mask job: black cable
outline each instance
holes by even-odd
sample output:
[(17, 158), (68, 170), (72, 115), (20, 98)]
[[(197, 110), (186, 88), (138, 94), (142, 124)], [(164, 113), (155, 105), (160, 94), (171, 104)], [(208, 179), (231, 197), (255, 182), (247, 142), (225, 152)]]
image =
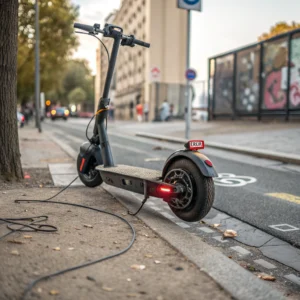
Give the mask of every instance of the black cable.
[(143, 207), (146, 202), (148, 199), (148, 197), (146, 197), (142, 202), (142, 204), (141, 205), (135, 213), (131, 212), (128, 210), (128, 214), (132, 216), (134, 216), (138, 214)]
[(95, 211), (113, 216), (119, 219), (129, 226), (131, 230), (132, 234), (132, 238), (130, 242), (127, 247), (122, 250), (118, 252), (98, 259), (90, 262), (85, 263), (56, 272), (39, 278), (34, 280), (29, 284), (25, 290), (21, 300), (25, 299), (27, 295), (38, 282), (55, 277), (66, 273), (72, 271), (98, 263), (120, 255), (128, 251), (132, 246), (136, 238), (136, 234), (135, 230), (131, 224), (124, 218), (116, 214), (110, 212), (87, 206), (74, 203), (69, 203), (57, 201), (53, 201), (37, 200), (30, 200), (18, 199), (14, 201), (17, 203), (23, 202), (30, 203), (50, 203), (57, 204), (66, 205), (83, 208)]

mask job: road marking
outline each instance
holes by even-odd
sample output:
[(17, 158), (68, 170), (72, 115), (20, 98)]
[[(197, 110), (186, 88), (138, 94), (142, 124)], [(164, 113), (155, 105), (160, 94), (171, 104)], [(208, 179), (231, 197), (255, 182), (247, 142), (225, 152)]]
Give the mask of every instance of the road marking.
[(268, 193), (264, 195), (268, 196), (284, 200), (288, 201), (293, 203), (300, 204), (300, 196), (296, 196), (291, 194), (283, 193)]
[(251, 253), (251, 252), (242, 247), (238, 246), (233, 246), (235, 247), (230, 247), (231, 249), (237, 252), (242, 255), (247, 255)]
[(213, 238), (222, 243), (226, 243), (229, 241), (224, 239), (223, 240), (223, 236), (217, 236), (213, 237)]
[(175, 224), (177, 224), (177, 225), (183, 228), (190, 228), (190, 226), (183, 222), (179, 222)]
[(144, 161), (147, 162), (151, 162), (162, 161), (166, 161), (166, 159), (164, 158), (145, 158)]
[(165, 217), (169, 219), (174, 219), (175, 217), (170, 214), (166, 212), (161, 212), (161, 214)]
[(229, 173), (219, 173), (219, 175), (216, 179), (215, 177), (214, 180), (215, 185), (226, 187), (239, 187), (256, 182), (257, 180), (256, 178), (248, 176), (245, 176), (237, 175)]
[(257, 259), (259, 260), (254, 260), (255, 263), (260, 265), (267, 269), (275, 269), (276, 267), (276, 266), (262, 259)]
[(211, 229), (206, 227), (201, 227), (197, 228), (197, 229), (202, 231), (206, 233), (213, 233), (215, 232)]
[(287, 224), (277, 224), (275, 225), (269, 225), (268, 227), (272, 228), (279, 231), (284, 232), (295, 231), (300, 230), (300, 229), (291, 225)]
[(291, 274), (283, 276), (287, 279), (300, 286), (300, 277), (297, 277), (297, 276), (293, 274)]

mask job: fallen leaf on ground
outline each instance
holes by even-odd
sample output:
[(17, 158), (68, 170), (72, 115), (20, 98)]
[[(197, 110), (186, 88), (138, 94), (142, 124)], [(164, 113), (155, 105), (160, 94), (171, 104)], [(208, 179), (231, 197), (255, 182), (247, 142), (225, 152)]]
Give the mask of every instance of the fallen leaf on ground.
[(118, 244), (118, 242), (116, 241), (112, 242), (115, 244)]
[(162, 263), (158, 260), (155, 260), (154, 262), (155, 264), (159, 264)]
[(109, 292), (113, 291), (114, 289), (109, 287), (103, 286), (102, 289)]
[(233, 230), (227, 229), (229, 230), (225, 230), (223, 234), (224, 237), (230, 237), (228, 238), (236, 237), (237, 236), (237, 232)]
[(27, 235), (22, 236), (26, 239), (31, 239), (33, 237), (29, 235)]
[(89, 224), (84, 224), (84, 227), (91, 228), (93, 228), (93, 226)]
[(59, 293), (60, 292), (56, 290), (52, 290), (48, 293), (51, 295), (58, 295)]
[(95, 278), (94, 278), (90, 276), (85, 277), (88, 279), (86, 280), (95, 281), (96, 281)]
[(131, 282), (131, 278), (127, 278), (127, 281), (130, 282)]
[(139, 265), (135, 264), (131, 266), (132, 269), (139, 270), (143, 270), (147, 267), (144, 265)]
[(148, 258), (152, 258), (154, 256), (151, 254), (145, 254), (145, 257)]
[(6, 242), (17, 244), (26, 244), (24, 242), (16, 240), (9, 240)]
[(41, 184), (38, 186), (41, 188), (44, 186)]
[(214, 224), (210, 227), (217, 228), (222, 224)]
[(70, 247), (67, 249), (71, 251), (75, 249), (76, 248)]
[(152, 150), (162, 150), (163, 148), (159, 146), (155, 146), (157, 147), (153, 147)]
[(60, 247), (57, 247), (53, 248), (53, 250), (58, 251), (60, 251)]
[(6, 194), (8, 192), (2, 192), (2, 194)]
[(19, 256), (17, 255), (20, 255), (18, 251), (17, 250), (13, 250), (12, 249), (11, 254)]
[(275, 281), (276, 279), (274, 276), (263, 273), (259, 273), (261, 274), (258, 274), (258, 278), (268, 281)]
[(206, 224), (206, 222), (202, 220), (201, 219), (200, 223), (205, 224)]

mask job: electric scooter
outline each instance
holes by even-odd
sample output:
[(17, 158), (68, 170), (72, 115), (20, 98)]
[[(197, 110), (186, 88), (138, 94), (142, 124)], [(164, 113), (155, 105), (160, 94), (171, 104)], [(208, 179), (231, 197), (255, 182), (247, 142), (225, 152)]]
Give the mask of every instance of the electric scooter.
[(112, 154), (105, 125), (110, 101), (109, 96), (109, 92), (117, 57), (120, 45), (132, 47), (136, 45), (149, 48), (150, 44), (136, 39), (133, 35), (124, 35), (121, 27), (106, 23), (102, 31), (99, 24), (95, 24), (91, 26), (83, 24), (75, 23), (74, 27), (83, 31), (77, 32), (88, 34), (94, 36), (100, 33), (106, 38), (111, 38), (114, 40), (102, 98), (100, 99), (93, 133), (93, 137), (81, 145), (77, 161), (77, 170), (82, 183), (88, 187), (95, 187), (100, 185), (104, 182), (109, 185), (144, 195), (144, 199), (138, 212), (150, 196), (160, 198), (167, 203), (176, 216), (185, 221), (194, 222), (204, 218), (211, 208), (214, 200), (214, 183), (213, 178), (218, 176), (211, 161), (204, 155), (197, 150), (204, 149), (204, 140), (190, 140), (184, 145), (185, 149), (177, 151), (170, 155), (164, 165), (162, 172), (155, 170), (126, 165), (115, 165)]

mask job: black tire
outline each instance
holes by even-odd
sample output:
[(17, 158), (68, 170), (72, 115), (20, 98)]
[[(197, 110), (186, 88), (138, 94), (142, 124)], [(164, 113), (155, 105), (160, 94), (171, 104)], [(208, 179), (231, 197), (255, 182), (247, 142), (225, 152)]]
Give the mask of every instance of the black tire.
[(187, 159), (179, 159), (171, 164), (168, 168), (164, 181), (168, 182), (167, 176), (169, 172), (175, 169), (179, 169), (185, 171), (188, 175), (191, 181), (193, 193), (191, 197), (191, 201), (189, 205), (182, 209), (175, 208), (169, 204), (169, 206), (175, 215), (179, 218), (185, 221), (189, 222), (193, 222), (198, 221), (202, 219), (207, 215), (211, 208), (213, 204), (214, 198), (214, 183), (212, 178), (203, 176), (200, 171), (193, 162)]
[(93, 188), (98, 186), (102, 184), (103, 182), (103, 181), (99, 172), (95, 170), (96, 163), (96, 159), (92, 157), (90, 165), (91, 167), (88, 174), (82, 174), (80, 171), (81, 158), (80, 153), (77, 158), (77, 171), (80, 179), (85, 186)]

